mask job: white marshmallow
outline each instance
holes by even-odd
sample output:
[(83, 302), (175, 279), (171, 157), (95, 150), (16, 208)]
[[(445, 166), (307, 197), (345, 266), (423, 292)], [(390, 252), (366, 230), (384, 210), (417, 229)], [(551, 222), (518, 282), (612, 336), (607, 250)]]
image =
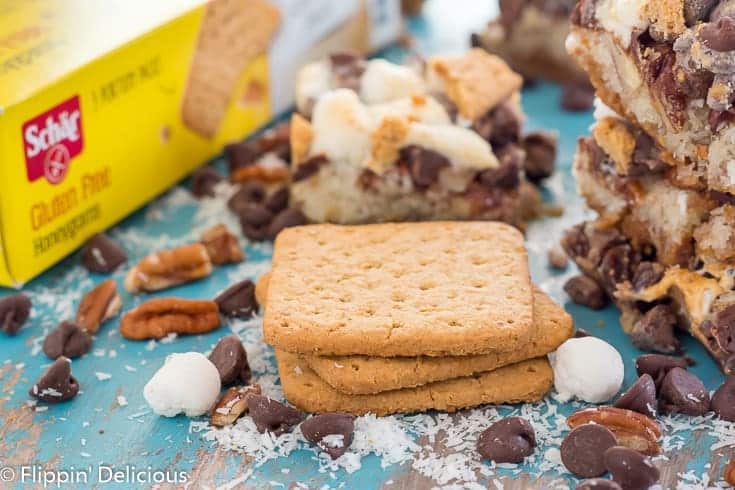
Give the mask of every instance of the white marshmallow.
[(168, 417), (173, 417), (181, 413), (191, 417), (203, 415), (215, 404), (220, 393), (221, 387), (220, 375), (217, 369), (209, 359), (200, 353), (195, 352), (168, 355), (163, 366), (157, 371), (144, 388), (144, 396), (147, 402), (156, 414)]
[(554, 375), (554, 384), (560, 400), (565, 402), (575, 398), (591, 403), (601, 403), (610, 399), (618, 392), (622, 385), (624, 376), (624, 367), (622, 359), (618, 351), (608, 343), (598, 338), (590, 336), (579, 338), (572, 338), (563, 343), (550, 357)]

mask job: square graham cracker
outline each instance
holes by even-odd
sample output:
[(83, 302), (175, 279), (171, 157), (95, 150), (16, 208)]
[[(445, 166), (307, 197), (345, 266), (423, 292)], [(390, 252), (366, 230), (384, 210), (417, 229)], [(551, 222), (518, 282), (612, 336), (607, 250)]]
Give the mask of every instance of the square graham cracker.
[(553, 373), (546, 357), (535, 358), (477, 375), (436, 382), (422, 386), (366, 395), (348, 395), (335, 390), (320, 378), (295, 354), (276, 350), (276, 356), (283, 389), (286, 399), (296, 407), (302, 410), (315, 413), (339, 411), (359, 415), (371, 413), (381, 416), (397, 413), (411, 413), (433, 410), (452, 412), (462, 409), (487, 404), (506, 404), (538, 401), (550, 390), (553, 383)]
[(507, 365), (542, 356), (553, 351), (573, 334), (573, 322), (570, 315), (537, 287), (534, 287), (534, 309), (535, 329), (528, 344), (512, 351), (470, 356), (428, 357), (400, 357), (334, 356), (325, 357), (309, 356), (302, 356), (302, 360), (324, 381), (333, 388), (343, 393), (355, 395), (370, 394), (418, 386), (449, 379), (469, 376), (494, 370)]
[(315, 225), (290, 228), (279, 234), (275, 244), (263, 325), (265, 341), (279, 349), (309, 355), (426, 356), (466, 355), (511, 351), (529, 343), (533, 326), (533, 296), (523, 235), (508, 224), (493, 222), (425, 222), (421, 223), (393, 223), (355, 226)]

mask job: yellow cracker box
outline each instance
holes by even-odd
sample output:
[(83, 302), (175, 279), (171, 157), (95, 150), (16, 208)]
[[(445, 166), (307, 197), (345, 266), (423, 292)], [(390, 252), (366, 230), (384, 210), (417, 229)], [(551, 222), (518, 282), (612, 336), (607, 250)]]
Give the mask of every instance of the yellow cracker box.
[(381, 0), (211, 0), (0, 0), (0, 285), (19, 286), (76, 249), (92, 234), (104, 230), (185, 176), (191, 170), (219, 152), (226, 142), (239, 140), (291, 105), (295, 72), (299, 65), (332, 49), (351, 48), (366, 51), (397, 38), (400, 27), (400, 2)]

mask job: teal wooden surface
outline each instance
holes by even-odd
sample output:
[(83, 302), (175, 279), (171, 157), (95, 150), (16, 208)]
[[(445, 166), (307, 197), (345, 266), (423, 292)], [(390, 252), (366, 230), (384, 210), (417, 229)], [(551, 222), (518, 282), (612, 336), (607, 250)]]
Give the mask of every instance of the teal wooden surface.
[[(344, 471), (320, 472), (315, 452), (307, 447), (259, 466), (248, 456), (220, 449), (193, 430), (189, 419), (182, 417), (168, 419), (155, 416), (145, 404), (141, 389), (170, 353), (190, 351), (207, 352), (219, 338), (236, 330), (260, 362), (253, 366), (255, 379), (269, 386), (277, 381), (271, 350), (260, 342), (259, 321), (229, 323), (209, 334), (153, 343), (126, 341), (120, 337), (116, 319), (104, 325), (96, 337), (92, 352), (73, 362), (73, 370), (84, 391), (73, 401), (56, 405), (29, 406), (28, 389), (49, 362), (39, 350), (44, 333), (72, 315), (83, 293), (107, 277), (89, 274), (82, 269), (76, 253), (23, 288), (34, 300), (33, 318), (17, 337), (0, 336), (0, 488), (21, 488), (20, 478), (25, 471), (26, 482), (41, 478), (40, 470), (76, 470), (77, 481), (62, 488), (145, 488), (157, 486), (154, 477), (180, 478), (182, 471), (191, 487), (295, 488), (298, 481), (310, 488), (426, 488), (439, 485), (408, 464), (383, 467), (378, 456), (363, 457), (361, 469), (351, 474)], [(620, 331), (615, 308), (595, 312), (570, 304), (561, 287), (574, 270), (556, 273), (547, 268), (546, 252), (565, 228), (588, 215), (576, 193), (570, 168), (577, 136), (586, 133), (592, 120), (591, 113), (571, 114), (558, 110), (559, 87), (545, 82), (523, 92), (523, 105), (528, 116), (527, 129), (552, 128), (561, 134), (557, 174), (543, 185), (546, 201), (565, 207), (563, 216), (533, 222), (527, 233), (533, 278), (572, 314), (577, 326), (611, 342), (624, 356), (626, 387), (635, 379), (634, 358), (640, 353)], [(154, 250), (195, 239), (197, 231), (226, 218), (233, 224), (225, 208), (203, 206), (188, 196), (184, 182), (115, 227), (111, 232), (127, 249), (131, 263)], [(664, 472), (663, 487), (705, 488), (721, 476), (721, 466), (732, 455), (735, 431), (724, 437), (712, 435), (712, 421), (703, 421), (700, 430), (677, 426), (686, 419), (674, 417), (666, 423), (671, 424), (668, 459), (656, 461)], [(430, 3), (426, 18), (412, 21), (411, 28), (420, 35), (419, 49), (427, 53), (442, 47), (455, 51), (464, 45), (466, 28), (479, 25), (490, 15), (488, 8), (471, 7), (453, 31), (437, 21), (457, 4), (438, 0)], [(269, 267), (270, 245), (246, 244), (246, 263), (218, 268), (211, 278), (154, 295), (210, 298), (237, 279), (256, 278)], [(547, 458), (540, 456), (531, 465), (496, 470), (506, 488), (541, 488), (574, 486), (574, 480), (555, 470), (543, 472)], [(686, 338), (685, 351), (698, 362), (692, 369), (710, 389), (715, 389), (724, 379), (700, 345)], [(96, 476), (110, 477), (109, 467), (126, 472), (121, 483), (100, 482)], [(559, 417), (578, 408), (578, 404), (558, 404), (550, 399), (547, 406), (558, 407)], [(123, 295), (124, 311), (150, 297)], [(141, 481), (130, 481), (131, 470), (141, 472)], [(123, 270), (113, 276), (122, 291)], [(545, 454), (553, 445), (540, 445), (536, 454)], [(510, 413), (520, 407), (503, 407), (497, 413)], [(712, 451), (712, 444), (722, 441), (726, 446)], [(488, 485), (489, 479), (480, 477), (479, 485)], [(388, 51), (390, 57), (400, 56), (399, 51)], [(162, 487), (184, 487), (183, 482)], [(222, 160), (213, 163), (223, 169)], [(10, 293), (0, 289), (0, 296)]]

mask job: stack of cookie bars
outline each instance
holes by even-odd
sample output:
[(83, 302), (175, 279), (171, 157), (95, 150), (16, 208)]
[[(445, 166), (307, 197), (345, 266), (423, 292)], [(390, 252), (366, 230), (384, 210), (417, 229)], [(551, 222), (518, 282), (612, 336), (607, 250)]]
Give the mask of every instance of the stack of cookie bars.
[(600, 217), (594, 222), (584, 223), (567, 232), (563, 245), (585, 274), (591, 276), (621, 308), (623, 326), (640, 347), (663, 352), (676, 352), (679, 346), (674, 334), (676, 326), (688, 331), (703, 344), (727, 374), (735, 374), (735, 268), (735, 106), (735, 2), (728, 0), (697, 1), (689, 0), (581, 0), (572, 15), (572, 28), (567, 44), (569, 52), (586, 68), (600, 101), (591, 137), (580, 138), (574, 168), (581, 194)]
[(435, 409), (449, 411), (489, 403), (495, 404), (538, 401), (552, 387), (552, 372), (546, 356), (573, 334), (571, 317), (531, 283), (523, 237), (514, 227), (497, 222), (432, 222), (351, 226), (317, 225), (284, 229), (275, 242), (273, 265), (265, 292), (264, 337), (275, 349), (285, 397), (296, 407), (311, 412), (343, 411), (356, 414), (373, 413), (380, 415)]

